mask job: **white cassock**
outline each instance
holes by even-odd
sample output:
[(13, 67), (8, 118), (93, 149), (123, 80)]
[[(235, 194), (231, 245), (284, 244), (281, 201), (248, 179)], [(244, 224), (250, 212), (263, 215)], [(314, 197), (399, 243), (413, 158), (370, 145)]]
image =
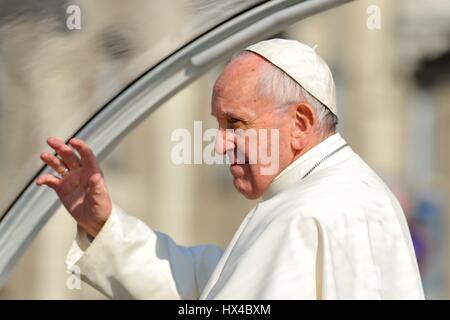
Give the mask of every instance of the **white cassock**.
[[(261, 201), (247, 215), (225, 251), (214, 245), (187, 247), (179, 246), (167, 235), (153, 231), (138, 219), (127, 215), (118, 205), (113, 206), (112, 214), (94, 240), (90, 243), (80, 227), (65, 264), (72, 271), (75, 265), (81, 269), (82, 279), (110, 297), (121, 299), (349, 299), (423, 299), (424, 295), (415, 255), (405, 216), (397, 200), (382, 181), (350, 147), (344, 147), (327, 158), (328, 155), (347, 143), (336, 133), (303, 155), (277, 176)], [(306, 177), (301, 178), (324, 157), (326, 159)]]

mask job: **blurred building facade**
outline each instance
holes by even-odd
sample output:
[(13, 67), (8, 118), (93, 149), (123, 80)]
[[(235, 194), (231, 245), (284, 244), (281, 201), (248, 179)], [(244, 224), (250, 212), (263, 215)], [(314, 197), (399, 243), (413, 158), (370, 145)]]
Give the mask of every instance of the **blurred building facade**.
[[(335, 78), (340, 116), (339, 130), (357, 153), (361, 155), (387, 183), (398, 197), (408, 218), (417, 252), (427, 298), (450, 298), (450, 292), (450, 240), (446, 238), (450, 225), (450, 155), (448, 139), (450, 135), (450, 79), (441, 74), (448, 71), (450, 43), (449, 6), (442, 1), (430, 1), (425, 4), (415, 1), (358, 1), (304, 20), (279, 35), (299, 40), (312, 46), (318, 45), (316, 51), (329, 63)], [(202, 120), (204, 129), (217, 126), (209, 114), (212, 85), (223, 66), (218, 66), (173, 97), (128, 135), (102, 164), (106, 179), (114, 201), (129, 213), (142, 219), (152, 228), (169, 234), (179, 243), (185, 245), (212, 243), (225, 247), (244, 217), (256, 202), (246, 200), (235, 191), (226, 165), (174, 165), (170, 158), (172, 146), (171, 133), (178, 128), (185, 128), (193, 133), (194, 120)], [(14, 270), (8, 282), (0, 291), (0, 298), (45, 298), (80, 299), (103, 298), (100, 294), (83, 283), (81, 290), (69, 290), (66, 285), (68, 275), (65, 271), (63, 261), (75, 233), (75, 224), (62, 207), (43, 229)], [(380, 9), (381, 28), (373, 30), (367, 27), (368, 7), (374, 5)], [(133, 18), (123, 16), (127, 21)]]

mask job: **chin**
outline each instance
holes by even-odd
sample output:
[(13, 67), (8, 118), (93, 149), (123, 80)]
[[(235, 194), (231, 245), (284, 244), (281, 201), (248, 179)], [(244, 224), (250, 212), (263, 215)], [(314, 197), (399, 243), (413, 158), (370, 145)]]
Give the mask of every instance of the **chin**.
[(241, 192), (241, 194), (243, 194), (246, 199), (250, 200), (254, 200), (259, 198), (260, 196), (261, 195), (253, 194), (245, 194)]
[(243, 195), (246, 199), (252, 200), (256, 199), (260, 197), (260, 193), (255, 192), (250, 183), (250, 182), (240, 179), (234, 179), (233, 183), (237, 191)]

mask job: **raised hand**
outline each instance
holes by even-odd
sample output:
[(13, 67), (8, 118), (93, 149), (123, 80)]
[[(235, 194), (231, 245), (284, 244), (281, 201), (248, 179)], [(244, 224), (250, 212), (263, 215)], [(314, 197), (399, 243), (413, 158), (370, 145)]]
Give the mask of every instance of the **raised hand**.
[(50, 174), (45, 174), (38, 177), (35, 183), (39, 186), (46, 185), (55, 190), (60, 200), (71, 215), (84, 230), (93, 237), (95, 237), (109, 217), (112, 207), (112, 203), (104, 180), (96, 158), (88, 145), (83, 141), (79, 139), (70, 139), (69, 144), (74, 147), (79, 154), (80, 158), (62, 141), (56, 138), (49, 138), (47, 141), (48, 145), (56, 151), (60, 158), (45, 152), (41, 154), (40, 159), (62, 176), (60, 177)]

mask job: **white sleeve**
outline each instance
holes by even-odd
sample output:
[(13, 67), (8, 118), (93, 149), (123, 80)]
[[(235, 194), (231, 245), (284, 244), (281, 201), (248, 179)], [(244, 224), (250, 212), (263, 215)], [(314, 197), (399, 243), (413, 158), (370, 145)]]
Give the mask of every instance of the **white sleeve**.
[(209, 278), (223, 253), (219, 247), (212, 245), (206, 245), (190, 247), (179, 246), (167, 235), (152, 230), (137, 218), (128, 215), (114, 203), (111, 215), (96, 237), (90, 242), (85, 231), (78, 227), (76, 238), (66, 258), (66, 266), (69, 271), (79, 270), (81, 274), (81, 279), (94, 287), (110, 298), (117, 299), (198, 299)]

